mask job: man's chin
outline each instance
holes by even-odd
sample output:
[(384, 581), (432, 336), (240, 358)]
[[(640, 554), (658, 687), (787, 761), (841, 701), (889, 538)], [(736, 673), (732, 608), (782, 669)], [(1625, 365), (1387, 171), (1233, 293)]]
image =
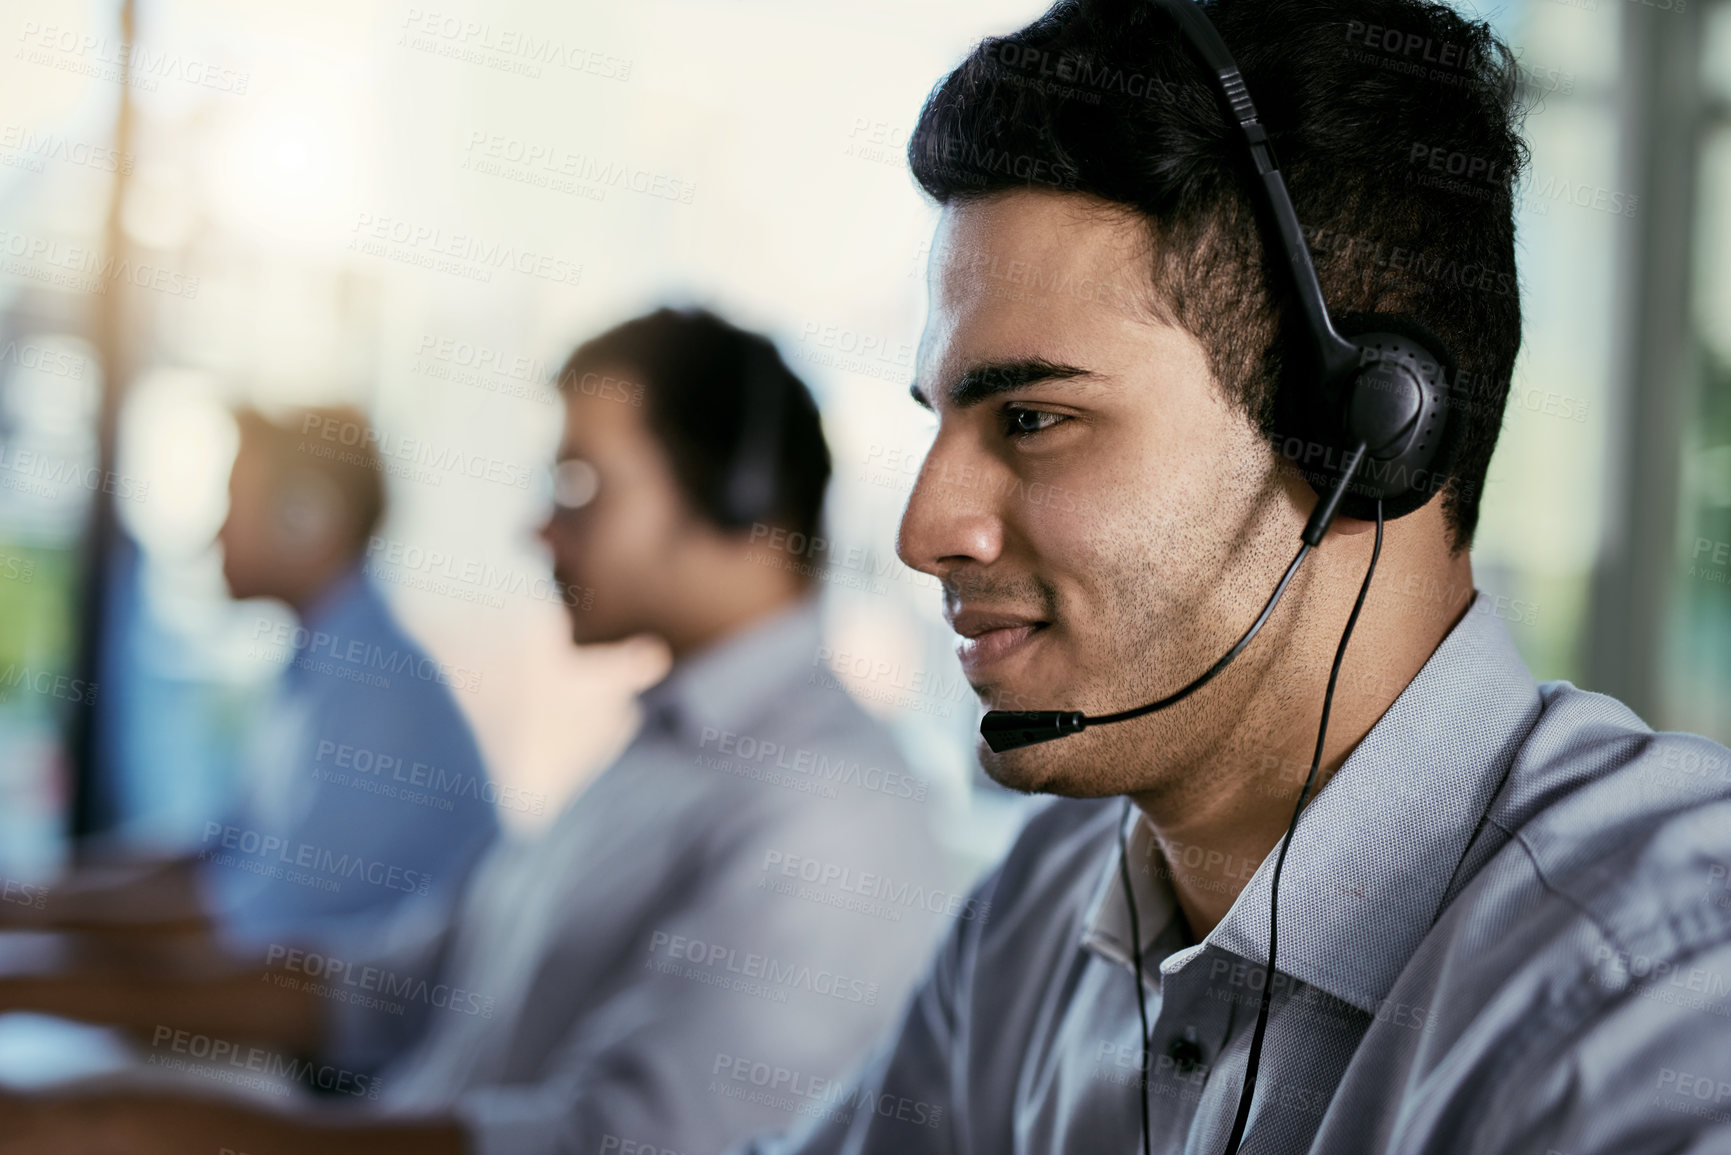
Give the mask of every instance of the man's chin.
[(1103, 797), (1121, 793), (1084, 750), (1064, 743), (1086, 742), (1085, 738), (1078, 736), (1020, 748), (1000, 753), (992, 752), (982, 739), (978, 748), (980, 764), (987, 775), (1006, 788), (1027, 794), (1048, 794), (1077, 798)]
[[(996, 753), (981, 738), (976, 751), (983, 771), (1002, 786), (1023, 793), (1083, 797), (1095, 797), (1109, 792), (1089, 787), (1090, 781), (1100, 776), (1094, 771), (1094, 759), (1089, 757), (1090, 736), (1085, 733)], [(1002, 681), (971, 684), (981, 703), (988, 710), (1016, 711), (1074, 707), (1065, 704), (1071, 693), (1043, 686), (1030, 691)]]

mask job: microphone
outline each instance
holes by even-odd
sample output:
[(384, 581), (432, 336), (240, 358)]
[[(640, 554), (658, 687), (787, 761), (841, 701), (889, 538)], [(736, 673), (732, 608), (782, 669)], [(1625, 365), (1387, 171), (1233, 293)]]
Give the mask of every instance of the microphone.
[(1184, 699), (1223, 671), (1250, 643), (1266, 623), (1304, 559), (1321, 542), (1335, 516), (1346, 489), (1367, 452), (1367, 444), (1360, 442), (1344, 464), (1343, 472), (1333, 489), (1317, 503), (1301, 535), (1301, 545), (1257, 618), (1233, 646), (1203, 674), (1174, 693), (1150, 703), (1114, 713), (1091, 716), (1079, 711), (1055, 710), (1010, 711), (988, 710), (980, 724), (980, 733), (992, 751), (998, 753), (1060, 738), (1085, 730), (1088, 726), (1116, 723), (1162, 710)]
[(1044, 742), (1086, 729), (1089, 719), (1084, 713), (1076, 711), (1013, 711), (993, 710), (986, 713), (980, 724), (981, 733), (993, 751), (998, 752)]

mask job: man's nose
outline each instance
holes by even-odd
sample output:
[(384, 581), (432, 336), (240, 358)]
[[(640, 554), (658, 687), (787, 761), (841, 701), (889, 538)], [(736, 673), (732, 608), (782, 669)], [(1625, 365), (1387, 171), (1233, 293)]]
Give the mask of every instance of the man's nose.
[(970, 451), (962, 438), (939, 435), (922, 465), (901, 521), (897, 539), (897, 553), (908, 567), (942, 578), (962, 564), (989, 565), (998, 558), (1003, 546), (1003, 525), (997, 498), (1007, 487), (998, 483), (1004, 466), (984, 453)]

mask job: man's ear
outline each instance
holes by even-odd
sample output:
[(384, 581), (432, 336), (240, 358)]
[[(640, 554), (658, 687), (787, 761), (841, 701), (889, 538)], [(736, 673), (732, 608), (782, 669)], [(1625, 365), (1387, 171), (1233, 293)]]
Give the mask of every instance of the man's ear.
[(1376, 523), (1371, 520), (1364, 520), (1348, 517), (1344, 515), (1337, 515), (1331, 525), (1333, 531), (1349, 536), (1355, 536), (1374, 529)]

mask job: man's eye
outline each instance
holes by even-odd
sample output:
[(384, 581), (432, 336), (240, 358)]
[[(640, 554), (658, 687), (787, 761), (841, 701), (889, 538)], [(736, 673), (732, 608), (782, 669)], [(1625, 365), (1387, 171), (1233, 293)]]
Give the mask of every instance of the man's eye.
[(1013, 406), (1007, 406), (1004, 411), (1008, 432), (1013, 435), (1023, 435), (1037, 433), (1054, 426), (1066, 419), (1063, 415), (1044, 411)]

